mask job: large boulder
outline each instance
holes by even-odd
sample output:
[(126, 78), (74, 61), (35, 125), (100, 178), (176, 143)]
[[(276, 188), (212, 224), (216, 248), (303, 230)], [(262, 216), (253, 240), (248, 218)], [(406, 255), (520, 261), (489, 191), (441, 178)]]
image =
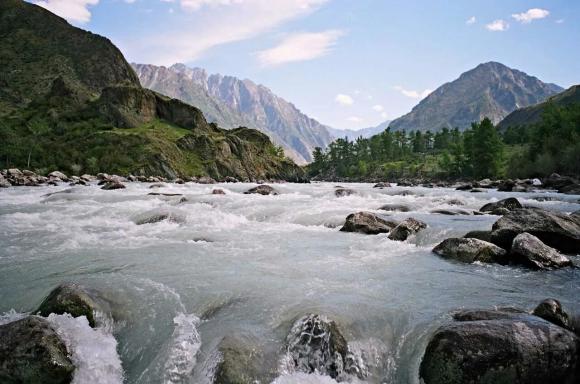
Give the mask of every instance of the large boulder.
[(4, 384), (66, 384), (71, 383), (75, 367), (71, 361), (66, 346), (46, 319), (35, 316), (28, 317), (0, 326), (0, 382)]
[(421, 221), (417, 220), (413, 218), (407, 218), (396, 226), (397, 227), (393, 228), (388, 237), (392, 240), (399, 241), (404, 241), (410, 236), (414, 234), (427, 227), (427, 224)]
[(299, 319), (295, 322), (287, 338), (287, 351), (288, 361), (292, 370), (307, 373), (317, 373), (339, 379), (347, 374), (360, 376), (360, 367), (358, 367), (349, 350), (347, 342), (339, 330), (336, 323), (321, 315), (311, 314)]
[(268, 185), (259, 185), (257, 186), (252, 188), (243, 193), (246, 194), (251, 194), (270, 195), (276, 195), (278, 194), (276, 190), (272, 187)]
[(425, 384), (459, 384), (463, 383), (486, 384), (497, 383), (524, 384), (570, 384), (578, 382), (580, 349), (580, 340), (574, 333), (536, 316), (520, 312), (501, 311), (496, 318), (492, 318), (492, 311), (485, 311), (479, 316), (473, 310), (468, 316), (454, 316), (457, 321), (441, 326), (430, 339), (420, 366), (420, 376)]
[(493, 243), (505, 249), (510, 249), (514, 238), (520, 233), (527, 232), (537, 237), (544, 243), (565, 253), (576, 253), (580, 252), (580, 224), (574, 220), (568, 215), (561, 213), (535, 208), (517, 209), (505, 215), (501, 218), (493, 225), (491, 238)]
[(228, 335), (222, 339), (218, 346), (219, 362), (215, 370), (213, 384), (242, 384), (267, 383), (271, 382), (273, 378), (272, 371), (274, 372), (275, 362), (261, 350), (256, 341), (247, 337)]
[(492, 212), (499, 208), (503, 208), (509, 211), (522, 208), (523, 207), (518, 199), (512, 197), (494, 202), (488, 203), (481, 207), (480, 210), (482, 212)]
[(503, 249), (491, 243), (474, 238), (448, 238), (436, 246), (433, 250), (434, 253), (442, 257), (468, 263), (472, 263), (477, 261), (487, 263), (492, 263), (507, 264), (508, 262), (506, 255), (508, 253)]
[(95, 295), (80, 285), (73, 283), (63, 283), (51, 291), (49, 295), (45, 298), (36, 311), (32, 312), (46, 317), (52, 313), (57, 314), (61, 314), (68, 313), (74, 317), (85, 316), (91, 327), (97, 326), (97, 319), (104, 314), (108, 313), (108, 309), (103, 307), (105, 307), (105, 303), (95, 297)]
[(556, 250), (546, 245), (538, 238), (528, 233), (524, 232), (515, 237), (512, 244), (510, 258), (519, 263), (534, 269), (548, 270), (571, 266), (574, 264), (565, 256), (561, 254)]
[(359, 213), (354, 213), (347, 216), (345, 225), (339, 230), (345, 232), (355, 232), (367, 234), (372, 234), (387, 233), (398, 224), (384, 219), (370, 212), (357, 212)]

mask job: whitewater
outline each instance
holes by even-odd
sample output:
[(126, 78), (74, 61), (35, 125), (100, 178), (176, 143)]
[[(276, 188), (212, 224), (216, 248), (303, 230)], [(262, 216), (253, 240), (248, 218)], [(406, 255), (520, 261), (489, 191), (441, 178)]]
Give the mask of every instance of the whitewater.
[[(478, 194), (445, 188), (397, 187), (378, 189), (371, 184), (340, 183), (357, 193), (336, 198), (334, 183), (272, 184), (279, 194), (274, 196), (250, 195), (242, 193), (257, 184), (237, 183), (206, 185), (190, 183), (152, 188), (150, 183), (128, 183), (124, 190), (105, 191), (96, 186), (20, 187), (0, 190), (0, 315), (0, 324), (17, 320), (37, 307), (44, 297), (59, 283), (73, 281), (100, 292), (111, 305), (114, 320), (104, 322), (94, 330), (84, 317), (74, 319), (68, 315), (51, 315), (48, 319), (68, 346), (77, 369), (73, 383), (209, 383), (219, 359), (216, 348), (225, 336), (240, 335), (256, 341), (264, 353), (264, 364), (275, 368), (274, 384), (335, 383), (332, 378), (289, 371), (283, 365), (286, 338), (296, 318), (311, 313), (322, 314), (337, 322), (350, 347), (366, 370), (365, 383), (419, 383), (418, 368), (430, 334), (449, 318), (450, 310), (507, 306), (532, 308), (547, 297), (557, 298), (570, 313), (580, 312), (580, 269), (565, 268), (553, 271), (533, 271), (513, 266), (459, 263), (442, 259), (430, 250), (445, 238), (462, 236), (470, 230), (489, 230), (499, 216), (487, 215), (444, 215), (430, 212), (436, 209), (477, 210), (486, 203), (514, 196), (524, 205), (571, 213), (580, 209), (580, 197), (549, 192), (512, 193), (487, 190)], [(398, 221), (411, 217), (424, 221), (429, 227), (404, 242), (391, 241), (386, 236), (339, 232), (347, 214), (366, 210)], [(138, 225), (142, 218), (161, 213), (169, 214), (170, 220)], [(408, 205), (409, 212), (386, 212), (378, 209), (385, 204)], [(216, 187), (225, 191), (225, 195), (211, 194)], [(148, 195), (153, 191), (177, 196)], [(571, 256), (577, 265), (580, 258)]]

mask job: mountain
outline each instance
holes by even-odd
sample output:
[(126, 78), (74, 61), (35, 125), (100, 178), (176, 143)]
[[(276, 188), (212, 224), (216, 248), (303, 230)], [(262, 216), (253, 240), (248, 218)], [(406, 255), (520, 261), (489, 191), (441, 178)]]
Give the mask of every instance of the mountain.
[(305, 115), (292, 104), (274, 94), (271, 90), (248, 79), (242, 80), (235, 77), (216, 74), (209, 75), (204, 69), (187, 67), (183, 64), (175, 64), (168, 68), (143, 64), (132, 64), (140, 80), (142, 86), (197, 106), (203, 111), (207, 119), (227, 128), (246, 126), (255, 128), (265, 133), (276, 143), (282, 146), (288, 155), (300, 164), (312, 161), (311, 153), (315, 147), (325, 148), (333, 139), (326, 126)]
[(544, 102), (531, 106), (518, 109), (506, 116), (498, 125), (499, 129), (506, 129), (511, 126), (511, 127), (531, 125), (540, 121), (544, 110), (549, 103), (559, 106), (565, 106), (573, 104), (580, 104), (580, 85), (575, 85), (564, 91), (551, 97)]
[(488, 62), (462, 74), (459, 78), (438, 88), (424, 99), (407, 114), (391, 122), (390, 126), (391, 130), (415, 130), (436, 132), (445, 127), (451, 128), (458, 127), (462, 130), (469, 128), (472, 122), (479, 121), (486, 117), (490, 118), (494, 124), (498, 123), (507, 115), (517, 109), (542, 102), (555, 93), (561, 92), (562, 88), (554, 84), (547, 84), (534, 77), (496, 62)]
[(357, 130), (345, 129), (344, 130), (327, 127), (327, 129), (331, 135), (337, 138), (342, 138), (347, 137), (351, 142), (362, 136), (364, 138), (369, 138), (375, 135), (379, 134), (389, 127), (391, 121), (389, 120), (374, 127), (370, 127)]
[(141, 87), (138, 77), (119, 51), (108, 39), (71, 26), (63, 19), (38, 6), (19, 0), (1, 0), (0, 5), (0, 135), (0, 156), (7, 166), (28, 167), (43, 171), (56, 169), (89, 172), (131, 173), (145, 175), (159, 175), (173, 178), (179, 176), (211, 176), (215, 178), (233, 177), (250, 180), (271, 178), (302, 181), (304, 172), (295, 164), (282, 156), (266, 135), (254, 129), (242, 128), (226, 130), (207, 122), (200, 109)]

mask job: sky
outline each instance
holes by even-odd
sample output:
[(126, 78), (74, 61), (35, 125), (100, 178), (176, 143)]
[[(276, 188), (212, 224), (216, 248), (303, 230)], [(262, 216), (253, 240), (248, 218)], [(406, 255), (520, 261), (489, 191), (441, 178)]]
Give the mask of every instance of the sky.
[(128, 61), (168, 66), (177, 62), (204, 68), (209, 72), (246, 78), (266, 86), (308, 115), (334, 128), (360, 129), (402, 116), (433, 90), (483, 62), (496, 61), (565, 88), (580, 83), (580, 1), (574, 0), (307, 0), (29, 0), (65, 18), (73, 25), (106, 36), (121, 49)]

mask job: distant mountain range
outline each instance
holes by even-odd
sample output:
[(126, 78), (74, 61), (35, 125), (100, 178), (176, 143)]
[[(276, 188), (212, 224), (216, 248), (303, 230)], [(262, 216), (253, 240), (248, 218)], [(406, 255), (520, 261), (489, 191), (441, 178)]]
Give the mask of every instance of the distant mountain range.
[(452, 128), (457, 127), (463, 130), (469, 128), (472, 122), (479, 121), (486, 117), (490, 118), (494, 124), (498, 123), (510, 113), (517, 109), (543, 102), (549, 97), (563, 90), (559, 85), (545, 83), (534, 77), (496, 62), (488, 62), (462, 74), (459, 78), (438, 88), (413, 108), (411, 112), (391, 122), (389, 126), (392, 130), (415, 130), (436, 132), (445, 127)]
[(503, 119), (498, 125), (499, 129), (507, 129), (508, 127), (525, 126), (539, 122), (542, 118), (542, 114), (548, 103), (552, 103), (558, 106), (565, 106), (580, 103), (580, 85), (574, 85), (568, 89), (551, 97), (544, 102), (531, 106), (516, 110)]
[(325, 148), (334, 138), (329, 132), (329, 128), (304, 114), (291, 103), (274, 94), (270, 89), (246, 79), (242, 80), (235, 77), (216, 74), (209, 75), (204, 69), (187, 67), (183, 64), (175, 64), (169, 67), (140, 64), (132, 64), (143, 86), (171, 97), (177, 98), (202, 110), (208, 121), (213, 121), (226, 128), (244, 126), (257, 129), (269, 135), (272, 140), (283, 147), (287, 155), (299, 163), (306, 163), (312, 161), (311, 154), (315, 147)]
[(390, 121), (386, 121), (374, 127), (370, 127), (357, 130), (343, 129), (345, 130), (327, 127), (327, 129), (331, 135), (337, 138), (342, 138), (346, 137), (351, 141), (355, 140), (360, 137), (368, 138), (380, 133), (389, 127)]

